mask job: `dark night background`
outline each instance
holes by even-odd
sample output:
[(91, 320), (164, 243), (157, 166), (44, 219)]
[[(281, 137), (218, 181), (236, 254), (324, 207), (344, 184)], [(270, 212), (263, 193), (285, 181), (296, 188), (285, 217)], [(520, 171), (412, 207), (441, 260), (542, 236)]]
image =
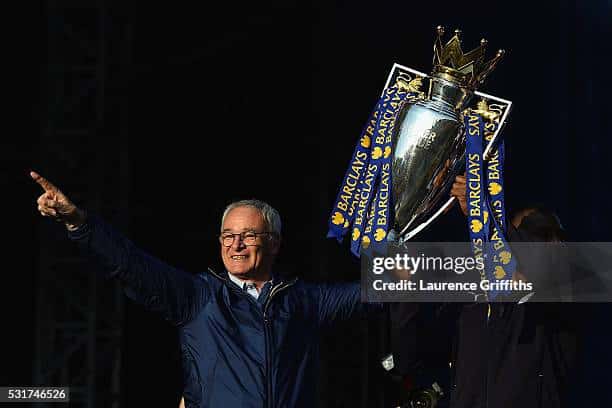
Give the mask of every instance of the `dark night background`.
[[(75, 201), (114, 222), (143, 248), (170, 263), (194, 272), (219, 264), (216, 236), (223, 207), (234, 199), (257, 197), (274, 205), (283, 217), (284, 242), (278, 268), (311, 280), (344, 281), (358, 278), (359, 266), (344, 247), (325, 239), (328, 214), (355, 142), (394, 61), (425, 72), (430, 72), (435, 25), (464, 30), (464, 51), (472, 49), (483, 36), (489, 40), (491, 56), (498, 47), (509, 52), (480, 90), (515, 102), (507, 129), (506, 196), (509, 207), (536, 200), (557, 209), (572, 237), (579, 241), (611, 241), (609, 162), (611, 138), (608, 102), (612, 5), (609, 1), (469, 2), (311, 1), (274, 0), (263, 2), (160, 2), (106, 2), (104, 83), (101, 114), (80, 117), (78, 113), (96, 103), (85, 97), (69, 108), (63, 103), (81, 91), (79, 79), (61, 81), (56, 73), (57, 64), (78, 63), (82, 50), (52, 43), (50, 33), (62, 13), (73, 24), (73, 36), (87, 42), (88, 23), (78, 18), (88, 2), (45, 2), (19, 13), (9, 34), (15, 92), (8, 120), (16, 122), (2, 140), (2, 177), (6, 224), (3, 284), (3, 351), (0, 366), (0, 385), (33, 385), (39, 276), (50, 238), (63, 243), (61, 227), (39, 217), (34, 203), (41, 191), (28, 178), (29, 168), (40, 172), (69, 194), (79, 191)], [(123, 406), (176, 406), (180, 392), (179, 359), (175, 329), (126, 300), (123, 326), (121, 385)], [(380, 337), (363, 327), (346, 326), (324, 338), (320, 397), (324, 407), (378, 406), (381, 371), (378, 367)], [(586, 401), (601, 403), (607, 397), (611, 365), (609, 305), (603, 305), (594, 312), (578, 382)], [(433, 228), (436, 233), (459, 237), (464, 223), (456, 208)], [(67, 123), (77, 123), (92, 130), (87, 137), (53, 131)], [(373, 361), (366, 384), (364, 361)], [(104, 296), (106, 284), (98, 288), (98, 296)]]

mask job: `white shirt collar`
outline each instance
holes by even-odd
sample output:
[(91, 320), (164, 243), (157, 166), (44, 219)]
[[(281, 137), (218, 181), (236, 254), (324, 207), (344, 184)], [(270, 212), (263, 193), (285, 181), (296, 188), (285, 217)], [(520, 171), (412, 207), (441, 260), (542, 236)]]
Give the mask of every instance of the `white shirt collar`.
[[(232, 274), (228, 272), (229, 278), (242, 289), (244, 290), (255, 299), (258, 299), (260, 292), (257, 288), (255, 284), (251, 282), (246, 282), (236, 277)], [(262, 289), (265, 284), (269, 282), (270, 281), (263, 282)]]

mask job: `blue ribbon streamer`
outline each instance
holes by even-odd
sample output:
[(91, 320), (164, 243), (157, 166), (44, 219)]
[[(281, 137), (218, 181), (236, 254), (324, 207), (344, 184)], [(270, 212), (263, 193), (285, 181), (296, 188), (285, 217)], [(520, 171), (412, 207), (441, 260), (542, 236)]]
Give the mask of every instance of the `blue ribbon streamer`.
[(340, 242), (352, 225), (351, 244), (351, 252), (359, 258), (362, 245), (366, 246), (373, 242), (380, 242), (385, 240), (393, 214), (391, 194), (392, 188), (392, 137), (397, 116), (405, 99), (416, 98), (416, 94), (396, 84), (385, 90), (361, 134), (334, 205), (329, 222), (328, 237), (334, 237)]
[[(466, 132), (466, 197), (468, 205), (468, 226), (472, 250), (476, 257), (483, 256), (486, 270), (481, 274), (481, 278), (494, 282), (501, 280), (511, 280), (517, 265), (510, 247), (505, 237), (505, 208), (503, 191), (504, 187), (503, 178), (503, 166), (504, 156), (503, 143), (499, 143), (498, 148), (492, 149), (488, 161), (484, 161), (482, 155), (485, 144), (492, 136), (499, 123), (491, 122), (486, 123), (480, 114), (469, 111), (464, 114), (464, 121)], [(488, 299), (493, 300), (496, 296), (508, 292), (496, 290), (490, 290), (487, 294)]]
[(329, 226), (328, 237), (335, 237), (340, 243), (347, 232), (355, 217), (356, 207), (361, 195), (361, 186), (363, 177), (369, 165), (372, 138), (376, 125), (379, 112), (383, 98), (382, 96), (376, 107), (370, 116), (360, 135), (359, 140), (354, 150), (349, 166), (345, 175), (336, 199), (329, 222)]

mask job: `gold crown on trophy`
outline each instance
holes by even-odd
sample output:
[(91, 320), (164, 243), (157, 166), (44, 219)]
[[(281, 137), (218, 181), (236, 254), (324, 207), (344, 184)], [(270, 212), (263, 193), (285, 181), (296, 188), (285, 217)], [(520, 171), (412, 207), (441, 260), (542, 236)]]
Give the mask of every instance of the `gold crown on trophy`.
[(442, 43), (442, 37), (445, 31), (443, 26), (438, 26), (436, 30), (438, 35), (434, 45), (433, 75), (450, 81), (467, 88), (474, 89), (482, 83), (495, 67), (504, 54), (504, 50), (500, 49), (494, 58), (486, 62), (484, 61), (487, 42), (484, 38), (480, 41), (480, 46), (465, 54), (463, 52), (461, 48), (460, 30), (455, 30), (454, 34), (448, 42), (444, 46)]

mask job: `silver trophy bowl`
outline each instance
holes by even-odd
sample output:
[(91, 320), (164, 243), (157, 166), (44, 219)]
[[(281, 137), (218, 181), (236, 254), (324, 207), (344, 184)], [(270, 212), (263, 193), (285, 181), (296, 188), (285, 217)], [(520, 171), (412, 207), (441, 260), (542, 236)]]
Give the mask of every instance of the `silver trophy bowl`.
[(464, 162), (465, 146), (465, 136), (459, 114), (472, 99), (473, 93), (446, 80), (435, 76), (430, 79), (430, 93), (426, 100), (406, 105), (399, 115), (399, 124), (393, 137), (393, 193), (395, 216), (394, 230), (402, 237), (411, 236), (410, 232), (427, 222), (448, 198), (448, 191), (455, 177), (462, 168)]

